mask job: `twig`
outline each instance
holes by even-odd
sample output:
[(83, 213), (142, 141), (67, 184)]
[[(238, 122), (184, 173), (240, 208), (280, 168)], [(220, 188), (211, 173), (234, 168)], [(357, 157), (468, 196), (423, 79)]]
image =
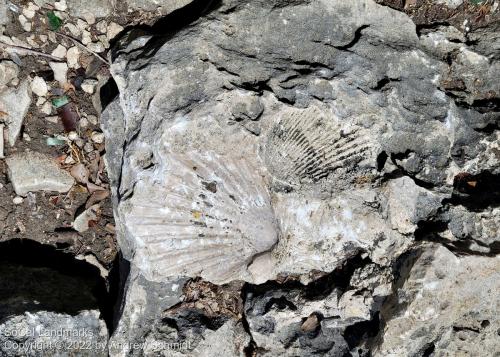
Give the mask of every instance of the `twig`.
[(15, 52), (21, 54), (30, 55), (34, 55), (48, 58), (54, 61), (60, 62), (64, 62), (62, 58), (58, 57), (42, 52), (31, 49), (25, 47), (13, 45), (8, 44), (0, 41), (0, 47), (3, 47), (8, 53), (10, 49), (10, 51)]
[(71, 41), (76, 45), (87, 51), (95, 56), (104, 63), (109, 66), (110, 65), (108, 61), (103, 57), (94, 51), (90, 49), (86, 46), (76, 39), (68, 35), (58, 32), (50, 31), (57, 35), (67, 39)]

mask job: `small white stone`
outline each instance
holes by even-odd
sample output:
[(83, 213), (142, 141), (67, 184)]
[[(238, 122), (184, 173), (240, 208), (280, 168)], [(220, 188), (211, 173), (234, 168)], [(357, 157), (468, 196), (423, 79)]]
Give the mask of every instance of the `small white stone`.
[(104, 134), (100, 132), (93, 132), (91, 135), (91, 137), (92, 141), (96, 143), (101, 144), (104, 142)]
[(95, 80), (90, 79), (86, 79), (81, 85), (82, 90), (87, 93), (92, 94), (94, 93), (96, 85), (97, 85), (97, 81)]
[(44, 79), (38, 76), (35, 76), (31, 84), (31, 88), (32, 92), (36, 94), (37, 96), (42, 97), (46, 96), (48, 92), (48, 88), (46, 83)]
[(51, 123), (56, 124), (58, 123), (58, 116), (49, 116), (44, 119)]
[(64, 163), (70, 165), (68, 164), (73, 164), (77, 162), (70, 156), (68, 156), (64, 161)]
[(56, 80), (61, 84), (59, 85), (64, 85), (67, 81), (67, 77), (68, 65), (65, 63), (54, 62), (50, 62), (49, 65), (53, 71), (55, 80)]
[(23, 133), (23, 140), (29, 142), (31, 141), (31, 137), (26, 133)]
[(20, 15), (18, 18), (20, 23), (22, 27), (26, 32), (30, 32), (32, 28), (31, 21), (30, 23), (24, 15)]
[(64, 27), (65, 28), (70, 32), (72, 36), (76, 38), (80, 37), (81, 33), (81, 31), (78, 27), (71, 23), (67, 23)]
[(108, 40), (110, 40), (112, 39), (122, 31), (123, 31), (124, 28), (120, 25), (114, 22), (110, 22), (107, 28), (107, 34)]
[(35, 15), (35, 10), (33, 9), (28, 8), (24, 8), (22, 12), (24, 16), (28, 19), (32, 19)]
[(41, 34), (40, 33), (39, 38), (42, 43), (46, 43), (48, 39), (48, 36), (46, 35)]
[(56, 36), (54, 32), (50, 32), (48, 33), (48, 37), (50, 41), (51, 42), (55, 42), (53, 43), (57, 42), (57, 40)]
[(91, 43), (92, 41), (91, 35), (89, 31), (83, 30), (82, 33), (82, 44), (87, 45)]
[(96, 29), (99, 33), (103, 34), (106, 33), (107, 29), (107, 24), (105, 20), (102, 20), (96, 24)]
[(4, 60), (0, 62), (0, 88), (8, 84), (18, 77), (19, 69), (17, 65), (13, 62), (5, 60)]
[(38, 106), (38, 107), (43, 105), (46, 101), (46, 98), (44, 97), (40, 97), (37, 99), (36, 106)]
[(67, 58), (68, 67), (76, 69), (80, 67), (79, 60), (80, 52), (79, 47), (75, 46), (68, 49), (66, 54)]
[[(43, 105), (40, 110), (43, 114), (48, 115), (52, 114), (52, 106), (50, 102), (51, 101), (46, 101)], [(55, 118), (57, 119), (57, 117)], [(55, 121), (57, 122), (57, 120)]]
[(92, 144), (87, 142), (84, 146), (84, 148), (83, 148), (86, 153), (89, 153), (93, 151), (94, 149), (93, 145)]
[(100, 53), (105, 51), (105, 46), (100, 42), (97, 42), (93, 43), (89, 43), (87, 46), (90, 50), (96, 52), (96, 53)]
[(83, 17), (85, 20), (89, 25), (93, 25), (95, 22), (96, 21), (95, 16), (92, 12), (88, 11), (85, 11), (83, 15)]
[(19, 196), (17, 196), (13, 199), (13, 203), (17, 205), (21, 204), (23, 202), (23, 198)]
[(76, 22), (76, 24), (80, 31), (86, 30), (88, 26), (88, 25), (85, 21), (81, 19), (77, 19)]
[(78, 134), (74, 131), (70, 131), (72, 132), (68, 133), (68, 138), (70, 141), (74, 141), (79, 138)]
[(62, 0), (58, 2), (53, 3), (56, 10), (61, 11), (65, 11), (67, 8), (66, 0)]
[(84, 117), (82, 117), (79, 122), (80, 128), (84, 128), (88, 127), (88, 120)]
[(67, 49), (63, 46), (59, 44), (54, 51), (51, 52), (52, 56), (53, 56), (63, 59), (66, 57)]
[(92, 125), (96, 125), (98, 124), (98, 120), (97, 116), (93, 115), (89, 115), (88, 114), (87, 119)]

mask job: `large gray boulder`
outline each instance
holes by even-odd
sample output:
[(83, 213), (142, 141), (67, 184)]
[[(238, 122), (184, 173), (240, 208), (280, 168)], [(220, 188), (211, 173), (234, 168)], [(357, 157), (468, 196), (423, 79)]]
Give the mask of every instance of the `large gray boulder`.
[[(251, 340), (246, 349), (270, 355), (362, 354), (375, 349), (377, 331), (388, 316), (379, 313), (384, 301), (398, 292), (400, 273), (413, 247), (426, 240), (438, 240), (459, 254), (465, 252), (457, 240), (472, 242), (456, 222), (462, 208), (486, 213), (471, 214), (469, 219), (486, 228), (497, 213), (490, 210), (499, 189), (486, 175), (498, 176), (498, 143), (494, 128), (498, 120), (498, 62), (470, 49), (465, 40), (447, 41), (448, 29), (436, 28), (436, 34), (418, 35), (414, 24), (405, 14), (368, 0), (346, 1), (226, 1), (205, 9), (165, 35), (128, 35), (113, 52), (111, 72), (119, 93), (102, 114), (108, 170), (112, 186), (119, 244), (130, 267), (117, 329), (111, 340), (114, 356), (149, 355), (147, 344), (136, 349), (119, 342), (170, 341), (191, 341), (190, 348), (174, 353), (191, 354), (201, 342), (197, 337), (221, 329), (227, 321), (243, 319)], [(223, 287), (235, 281), (245, 282), (242, 315), (219, 321), (195, 304), (186, 304), (185, 282), (198, 278)], [(485, 228), (475, 230), (488, 245), (486, 255), (498, 253), (498, 238)], [(399, 341), (401, 350), (414, 351), (410, 342)], [(165, 318), (165, 311), (176, 309), (175, 317)], [(450, 64), (443, 54), (456, 54)], [(451, 80), (462, 81), (463, 85), (451, 87)]]

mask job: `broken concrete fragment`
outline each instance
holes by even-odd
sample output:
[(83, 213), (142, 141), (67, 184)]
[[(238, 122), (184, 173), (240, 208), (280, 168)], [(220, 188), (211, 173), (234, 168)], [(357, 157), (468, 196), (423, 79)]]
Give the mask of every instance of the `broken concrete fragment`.
[(6, 121), (8, 128), (8, 139), (10, 146), (14, 146), (14, 145), (20, 134), (24, 118), (28, 111), (31, 101), (31, 94), (30, 85), (28, 80), (24, 80), (19, 86), (18, 88), (9, 88), (0, 94), (0, 110), (6, 114)]
[(6, 159), (8, 167), (8, 174), (17, 195), (22, 196), (26, 196), (28, 192), (43, 191), (55, 191), (63, 193), (69, 191), (74, 184), (74, 180), (69, 173), (63, 170), (57, 165), (55, 161), (42, 154), (33, 152), (23, 152), (14, 154)]

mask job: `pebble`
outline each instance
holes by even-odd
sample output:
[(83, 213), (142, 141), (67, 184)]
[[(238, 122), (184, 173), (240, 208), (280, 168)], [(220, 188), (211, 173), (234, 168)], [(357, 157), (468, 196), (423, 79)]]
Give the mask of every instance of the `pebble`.
[(107, 24), (105, 20), (103, 20), (99, 22), (95, 25), (96, 29), (99, 33), (103, 34), (107, 32)]
[(28, 8), (24, 8), (22, 12), (24, 16), (28, 19), (32, 19), (35, 15), (35, 10), (31, 8), (27, 7)]
[(8, 84), (12, 81), (17, 78), (19, 71), (19, 67), (13, 62), (6, 60), (4, 60), (0, 62), (0, 88), (3, 87)]
[(83, 13), (83, 17), (85, 20), (89, 25), (93, 25), (95, 23), (96, 19), (94, 14), (90, 11), (86, 11)]
[(10, 146), (14, 146), (20, 134), (24, 119), (31, 103), (30, 86), (29, 80), (25, 79), (19, 86), (18, 88), (9, 88), (3, 91), (0, 97), (0, 110), (9, 114), (4, 118), (8, 128), (8, 139)]
[(56, 49), (53, 50), (51, 54), (56, 57), (63, 59), (66, 57), (67, 49), (63, 46), (59, 44), (56, 48)]
[(67, 80), (67, 76), (68, 66), (66, 63), (54, 62), (50, 62), (49, 65), (53, 71), (55, 80), (59, 82), (61, 86), (65, 86), (63, 85), (66, 84)]
[(107, 36), (108, 40), (110, 40), (117, 36), (120, 32), (122, 32), (124, 28), (120, 25), (114, 22), (110, 22), (107, 27)]
[(32, 28), (31, 22), (29, 22), (27, 18), (23, 15), (19, 15), (18, 19), (22, 27), (26, 32), (30, 32)]
[(62, 0), (58, 2), (53, 3), (56, 10), (61, 11), (65, 11), (67, 8), (66, 0)]
[(100, 53), (105, 51), (105, 47), (104, 44), (99, 41), (100, 42), (97, 42), (89, 43), (87, 46), (90, 50), (96, 52), (96, 53)]
[(70, 141), (74, 141), (79, 138), (78, 134), (74, 131), (70, 131), (72, 132), (68, 133), (68, 138)]
[(15, 191), (18, 196), (26, 196), (28, 192), (45, 191), (56, 191), (62, 193), (68, 192), (74, 184), (74, 180), (69, 173), (61, 169), (53, 159), (40, 153), (34, 152), (23, 152), (21, 153), (15, 153), (6, 159), (9, 177)]
[(84, 146), (83, 149), (86, 153), (89, 153), (93, 151), (94, 149), (93, 145), (92, 144), (87, 142)]
[(68, 49), (66, 55), (69, 68), (73, 68), (76, 69), (80, 67), (79, 62), (80, 51), (78, 47), (75, 46)]
[(23, 198), (19, 196), (17, 196), (13, 199), (13, 203), (17, 205), (21, 204), (23, 202)]
[(96, 85), (97, 85), (97, 81), (95, 80), (90, 79), (86, 79), (81, 85), (82, 90), (87, 93), (92, 94), (94, 93)]
[(71, 23), (67, 23), (64, 27), (65, 28), (70, 32), (72, 36), (76, 38), (80, 37), (81, 33), (81, 31), (78, 27)]
[(94, 132), (96, 131), (92, 132), (91, 137), (92, 141), (98, 144), (102, 144), (104, 141), (104, 134), (100, 132)]
[(97, 116), (93, 115), (87, 115), (87, 119), (92, 125), (96, 125), (98, 124), (98, 120)]
[(82, 33), (82, 39), (81, 41), (83, 45), (87, 45), (91, 43), (92, 41), (91, 35), (89, 31), (83, 30)]
[(59, 116), (47, 116), (49, 117), (45, 117), (45, 121), (46, 120), (51, 123), (56, 124), (57, 124), (59, 120), (58, 117)]
[[(50, 101), (46, 101), (43, 105), (40, 110), (43, 114), (48, 115), (52, 114), (52, 103), (51, 105)], [(56, 121), (57, 123), (57, 120)]]
[(99, 208), (99, 205), (95, 205), (90, 207), (90, 208), (86, 210), (77, 217), (73, 223), (73, 228), (77, 231), (81, 233), (87, 231), (89, 228), (89, 223), (91, 220), (95, 220), (97, 219), (97, 215), (96, 213)]
[(46, 96), (48, 92), (48, 88), (46, 83), (44, 79), (36, 75), (33, 79), (31, 84), (31, 88), (32, 92), (36, 94), (37, 96), (42, 97)]
[(80, 128), (86, 128), (88, 125), (88, 120), (84, 117), (82, 117), (79, 122)]

